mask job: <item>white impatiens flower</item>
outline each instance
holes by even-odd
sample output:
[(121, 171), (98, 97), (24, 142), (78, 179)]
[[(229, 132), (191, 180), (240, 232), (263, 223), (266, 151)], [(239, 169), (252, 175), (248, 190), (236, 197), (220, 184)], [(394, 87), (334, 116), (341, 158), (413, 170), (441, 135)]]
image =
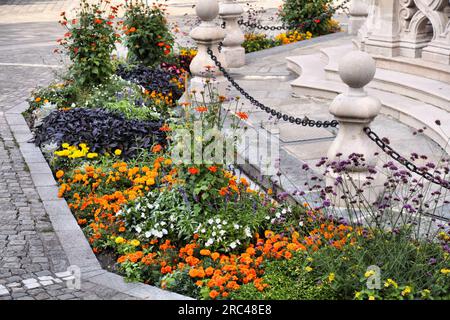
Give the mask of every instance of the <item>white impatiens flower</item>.
[(222, 236), (227, 232), (224, 230), (220, 230), (219, 234)]
[(270, 220), (270, 216), (266, 216), (265, 218), (266, 220)]
[(214, 220), (213, 219), (209, 219), (208, 222), (211, 226), (214, 222)]
[(140, 226), (135, 226), (135, 229), (137, 233), (141, 233), (142, 229)]
[(162, 229), (162, 231), (163, 235), (167, 235), (168, 233), (169, 232), (165, 229)]
[(150, 238), (152, 236), (152, 232), (150, 231), (146, 231), (148, 232), (144, 232), (146, 233), (144, 234), (146, 238)]
[(303, 221), (300, 221), (299, 224), (300, 227), (303, 227), (304, 224)]
[(233, 241), (230, 245), (231, 250), (232, 249), (235, 249), (237, 246), (238, 245), (234, 242)]
[(221, 219), (220, 218), (216, 218), (215, 222), (218, 224), (222, 223), (221, 222)]
[(234, 228), (237, 230), (241, 227), (237, 224), (234, 224)]
[(214, 232), (216, 231), (212, 232), (212, 236), (215, 237), (216, 236), (216, 232)]
[(206, 229), (203, 228), (200, 232), (202, 233), (206, 233)]
[(276, 218), (280, 218), (281, 217), (281, 213), (279, 212), (278, 211), (275, 215)]
[(247, 226), (245, 229), (245, 233), (247, 237), (251, 237), (252, 236), (250, 228)]
[(164, 222), (163, 220), (160, 224), (161, 226), (165, 226), (166, 224), (165, 220)]
[(227, 225), (228, 222), (225, 220), (223, 220), (222, 223), (224, 226)]
[(214, 243), (214, 240), (210, 238), (210, 240), (209, 238), (205, 244), (205, 246), (209, 247), (210, 246)]
[(282, 214), (286, 214), (287, 212), (286, 208), (283, 208), (282, 213)]

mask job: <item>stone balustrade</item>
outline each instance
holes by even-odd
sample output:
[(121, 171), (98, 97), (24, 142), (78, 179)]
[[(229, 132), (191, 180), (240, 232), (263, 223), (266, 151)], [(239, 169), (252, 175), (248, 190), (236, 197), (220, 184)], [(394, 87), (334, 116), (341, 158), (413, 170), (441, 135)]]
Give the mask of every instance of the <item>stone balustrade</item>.
[(237, 68), (245, 65), (245, 50), (242, 46), (245, 39), (244, 34), (239, 25), (238, 22), (243, 12), (242, 6), (235, 1), (237, 0), (224, 0), (220, 5), (219, 15), (225, 24), (225, 30), (226, 36), (223, 42), (222, 51), (227, 67), (232, 68)]
[(198, 101), (203, 101), (208, 102), (211, 97), (208, 97), (208, 92), (215, 92), (220, 95), (224, 95), (227, 87), (227, 81), (220, 70), (216, 67), (214, 62), (208, 54), (207, 49), (211, 48), (215, 56), (218, 57), (222, 64), (226, 66), (222, 55), (219, 51), (219, 44), (225, 39), (225, 31), (213, 21), (219, 15), (219, 5), (217, 0), (198, 0), (196, 7), (196, 13), (201, 21), (200, 25), (195, 28), (190, 32), (190, 37), (197, 43), (198, 52), (190, 64), (190, 70), (193, 76), (190, 82), (189, 90), (191, 94), (195, 95)]
[[(335, 206), (345, 206), (341, 199), (341, 195), (350, 193), (351, 196), (355, 196), (358, 190), (364, 190), (363, 198), (373, 203), (377, 197), (377, 188), (380, 184), (379, 177), (375, 177), (369, 171), (369, 167), (376, 167), (378, 159), (375, 155), (378, 150), (378, 146), (370, 140), (364, 131), (364, 127), (369, 127), (374, 118), (380, 113), (381, 103), (379, 99), (369, 96), (363, 88), (374, 79), (376, 68), (375, 61), (369, 54), (359, 51), (352, 51), (341, 59), (339, 66), (339, 75), (343, 82), (348, 85), (348, 91), (337, 96), (330, 105), (329, 111), (339, 122), (339, 132), (328, 151), (327, 157), (329, 162), (346, 160), (355, 154), (361, 155), (364, 160), (365, 166), (352, 164), (345, 167), (345, 174), (330, 172), (327, 178), (327, 186), (332, 186), (337, 194)], [(370, 188), (364, 187), (368, 176), (375, 179)], [(337, 185), (336, 191), (335, 184), (337, 178), (350, 180)]]
[(364, 25), (358, 32), (358, 42), (361, 49), (372, 54), (390, 57), (401, 56), (413, 58), (421, 58), (426, 61), (450, 65), (450, 0), (371, 0), (368, 9), (368, 17)]

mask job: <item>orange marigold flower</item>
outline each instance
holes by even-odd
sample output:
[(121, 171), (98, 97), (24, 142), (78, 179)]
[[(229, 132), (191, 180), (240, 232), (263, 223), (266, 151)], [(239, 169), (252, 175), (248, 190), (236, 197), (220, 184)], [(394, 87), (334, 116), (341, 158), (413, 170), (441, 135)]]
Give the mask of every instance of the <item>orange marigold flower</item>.
[(212, 290), (209, 294), (209, 295), (212, 299), (216, 299), (219, 294), (219, 292), (215, 290)]
[(211, 254), (210, 250), (205, 249), (201, 249), (203, 250), (200, 250), (200, 254), (203, 256), (209, 256)]
[(211, 258), (215, 261), (216, 260), (220, 257), (220, 254), (216, 252), (215, 252), (211, 254)]
[(162, 150), (162, 146), (160, 144), (156, 144), (158, 145), (153, 146), (152, 151), (154, 153), (160, 152)]
[(56, 178), (59, 179), (64, 175), (64, 171), (62, 170), (58, 170), (55, 175), (56, 175)]

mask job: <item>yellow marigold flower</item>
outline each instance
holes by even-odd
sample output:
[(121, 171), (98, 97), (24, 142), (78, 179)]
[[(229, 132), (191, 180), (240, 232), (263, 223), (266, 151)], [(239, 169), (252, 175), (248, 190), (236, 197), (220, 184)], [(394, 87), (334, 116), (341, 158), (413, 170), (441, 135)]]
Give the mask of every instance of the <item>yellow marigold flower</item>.
[(372, 296), (369, 296), (368, 300), (375, 300), (375, 297), (371, 295)]
[(402, 296), (405, 296), (410, 294), (412, 290), (410, 286), (406, 286), (405, 288), (401, 293)]
[(125, 239), (122, 237), (118, 237), (115, 239), (115, 243), (117, 244), (121, 244), (125, 242)]
[(60, 146), (62, 146), (62, 148), (67, 149), (71, 146), (67, 143), (64, 143)]
[(130, 244), (136, 247), (140, 245), (140, 241), (136, 239), (132, 240), (131, 239)]
[(393, 280), (391, 279), (387, 279), (387, 280), (384, 284), (385, 287), (387, 288), (391, 286), (391, 284), (394, 288), (398, 288), (398, 284)]
[(120, 156), (122, 154), (122, 150), (118, 149), (117, 148), (114, 152), (114, 153), (116, 156)]
[(88, 153), (87, 156), (87, 158), (92, 159), (97, 157), (98, 155), (98, 153)]
[(446, 275), (450, 274), (450, 269), (449, 269), (443, 268), (445, 269), (441, 269), (440, 272), (445, 275)]
[(374, 275), (375, 273), (375, 271), (373, 270), (368, 270), (370, 271), (366, 271), (364, 275), (366, 277), (364, 278), (369, 278), (369, 277)]
[(36, 97), (35, 100), (35, 102), (40, 102), (41, 100), (41, 98), (40, 97)]
[(308, 266), (306, 267), (305, 268), (306, 273), (307, 272), (310, 272), (314, 269), (312, 267)]
[(359, 299), (361, 296), (361, 292), (357, 291), (359, 292), (355, 292), (355, 296), (354, 297), (355, 299)]
[(330, 283), (334, 281), (335, 279), (335, 273), (330, 273), (328, 276), (328, 282), (330, 282)]

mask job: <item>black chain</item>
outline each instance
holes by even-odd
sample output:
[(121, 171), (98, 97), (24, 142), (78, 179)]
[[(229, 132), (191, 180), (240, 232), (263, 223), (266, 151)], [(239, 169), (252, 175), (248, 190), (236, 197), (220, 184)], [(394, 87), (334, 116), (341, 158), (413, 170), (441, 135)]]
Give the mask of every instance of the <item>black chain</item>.
[[(249, 28), (258, 29), (268, 31), (268, 30), (272, 31), (279, 30), (304, 30), (310, 26), (318, 20), (323, 20), (332, 17), (335, 12), (340, 9), (348, 9), (344, 6), (351, 0), (346, 0), (338, 6), (334, 7), (314, 18), (301, 22), (302, 23), (283, 24), (279, 26), (273, 26), (261, 25), (257, 23), (253, 23), (249, 21), (245, 21), (242, 19), (238, 20), (238, 24)], [(220, 27), (225, 28), (226, 26), (225, 21)]]
[(215, 55), (210, 47), (208, 47), (207, 52), (215, 64), (217, 68), (221, 71), (226, 79), (247, 99), (254, 105), (272, 116), (276, 117), (278, 119), (282, 119), (293, 124), (312, 127), (325, 127), (323, 128), (331, 127), (335, 128), (339, 124), (337, 120), (328, 121), (312, 120), (307, 117), (301, 118), (288, 115), (264, 105), (264, 104), (259, 101), (253, 97), (242, 88), (232, 77), (224, 68), (221, 63)]
[(431, 182), (441, 186), (446, 189), (450, 190), (450, 182), (442, 179), (438, 176), (435, 176), (429, 172), (424, 168), (420, 168), (412, 162), (403, 157), (390, 146), (381, 138), (370, 128), (366, 127), (364, 131), (370, 139), (376, 143), (381, 149), (393, 159), (400, 163), (410, 171), (415, 173), (421, 176), (427, 180)]

